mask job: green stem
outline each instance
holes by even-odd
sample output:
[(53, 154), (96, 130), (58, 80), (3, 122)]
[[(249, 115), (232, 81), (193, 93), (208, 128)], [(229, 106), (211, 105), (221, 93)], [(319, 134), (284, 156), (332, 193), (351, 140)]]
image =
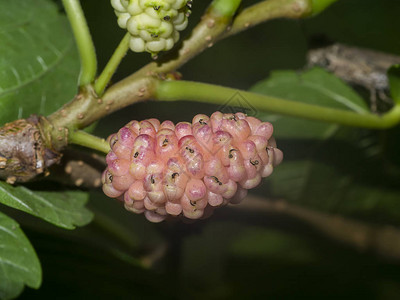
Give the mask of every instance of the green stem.
[(221, 105), (225, 104), (233, 96), (238, 93), (245, 99), (250, 102), (252, 106), (259, 110), (269, 112), (333, 123), (357, 127), (381, 129), (392, 127), (400, 122), (400, 105), (397, 105), (391, 110), (382, 116), (379, 116), (369, 113), (362, 114), (350, 111), (330, 108), (308, 104), (263, 95), (239, 90), (210, 84), (184, 81), (166, 81), (159, 83), (156, 92), (156, 99), (163, 101), (189, 100)]
[(337, 0), (311, 0), (312, 6), (312, 14), (313, 16), (317, 14), (318, 14), (323, 11), (329, 6), (335, 2), (339, 1)]
[[(175, 48), (175, 50), (167, 53), (155, 62), (152, 62), (148, 64), (135, 73), (126, 78), (127, 79), (148, 76), (158, 77), (158, 75), (168, 73), (176, 70), (194, 57), (198, 55), (205, 50), (213, 46), (216, 41), (228, 29), (233, 19), (229, 17), (230, 12), (238, 6), (232, 5), (228, 10), (216, 10), (215, 7), (218, 7), (230, 0), (214, 0), (195, 28), (192, 31), (189, 37), (181, 42), (180, 46)], [(105, 93), (114, 88), (114, 85)], [(228, 15), (224, 15), (224, 13), (228, 13)]]
[(238, 8), (241, 3), (241, 0), (214, 0), (210, 6), (210, 8), (216, 15), (231, 18), (236, 12)]
[[(118, 57), (122, 56), (123, 45), (112, 57), (108, 67), (103, 72), (96, 83), (97, 87), (95, 92), (93, 85), (88, 85), (80, 89), (80, 93), (70, 102), (48, 117), (48, 123), (52, 125), (47, 127), (50, 143), (56, 150), (60, 150), (67, 145), (69, 139), (64, 133), (73, 133), (77, 129), (81, 129), (89, 125), (93, 122), (117, 110), (134, 103), (152, 98), (158, 79), (167, 73), (175, 70), (222, 38), (247, 28), (247, 22), (254, 20), (249, 26), (263, 21), (279, 17), (299, 18), (310, 12), (310, 0), (270, 0), (261, 2), (261, 6), (249, 7), (238, 14), (234, 20), (230, 18), (240, 1), (234, 0), (230, 5), (228, 0), (215, 0), (187, 39), (183, 41), (181, 45), (155, 62), (150, 63), (130, 76), (108, 88), (100, 100), (96, 91), (102, 93), (105, 86), (112, 69), (118, 65)], [(64, 0), (67, 4), (71, 1)]]
[[(65, 144), (66, 140), (59, 136), (59, 128), (66, 127), (70, 133), (75, 129), (81, 129), (104, 116), (124, 107), (139, 101), (144, 101), (152, 97), (154, 85), (163, 74), (176, 70), (204, 50), (210, 47), (221, 38), (234, 33), (240, 31), (249, 18), (254, 17), (252, 10), (245, 10), (236, 17), (231, 31), (227, 31), (230, 27), (232, 20), (223, 13), (230, 15), (236, 9), (239, 2), (235, 0), (229, 9), (218, 8), (228, 4), (227, 0), (215, 0), (187, 39), (182, 42), (181, 46), (168, 53), (156, 62), (151, 62), (130, 76), (108, 88), (102, 96), (102, 99), (98, 99), (97, 93), (101, 93), (109, 75), (118, 62), (118, 57), (122, 57), (124, 41), (120, 43), (120, 48), (112, 57), (108, 66), (102, 73), (96, 83), (96, 91), (90, 85), (80, 91), (80, 95), (59, 110), (48, 117), (49, 122), (54, 125), (55, 130), (51, 133), (57, 149), (61, 149)], [(293, 5), (298, 4), (303, 1), (309, 4), (308, 0), (269, 0), (262, 4), (272, 3), (269, 10), (264, 7), (264, 19), (280, 17), (292, 17)], [(283, 3), (289, 3), (286, 7)], [(61, 142), (56, 142), (61, 139)]]
[(129, 48), (130, 34), (126, 33), (124, 37), (114, 52), (112, 56), (102, 72), (96, 81), (94, 87), (95, 92), (98, 96), (102, 96), (106, 87), (110, 81), (112, 77)]
[[(54, 148), (59, 150), (63, 148), (68, 141), (64, 136), (59, 134), (66, 131), (70, 133), (77, 129), (81, 129), (89, 125), (93, 122), (119, 109), (139, 101), (144, 101), (149, 99), (153, 96), (153, 91), (158, 80), (164, 74), (175, 70), (184, 64), (193, 57), (209, 47), (213, 45), (213, 40), (226, 31), (232, 20), (224, 16), (217, 15), (213, 9), (209, 9), (202, 19), (192, 32), (189, 38), (184, 41), (181, 46), (172, 51), (156, 62), (150, 63), (135, 73), (108, 88), (104, 94), (100, 99), (91, 85), (85, 87), (80, 90), (80, 94), (75, 97), (72, 101), (68, 103), (48, 117), (48, 122), (53, 125), (48, 127)], [(100, 88), (101, 83), (98, 83), (98, 92)]]
[(79, 1), (77, 0), (62, 0), (65, 9), (74, 34), (80, 56), (81, 62), (81, 71), (79, 81), (79, 86), (84, 86), (89, 84), (93, 82), (95, 78), (97, 70), (97, 62), (95, 50), (88, 26)]
[(241, 11), (235, 18), (230, 30), (220, 37), (220, 39), (236, 34), (249, 28), (272, 19), (281, 18), (297, 19), (309, 15), (312, 11), (311, 0), (270, 0), (259, 2)]
[(83, 131), (77, 130), (75, 131), (70, 133), (69, 136), (69, 141), (70, 143), (82, 146), (96, 150), (107, 154), (110, 150), (110, 148), (109, 143), (104, 140), (104, 139), (94, 136)]

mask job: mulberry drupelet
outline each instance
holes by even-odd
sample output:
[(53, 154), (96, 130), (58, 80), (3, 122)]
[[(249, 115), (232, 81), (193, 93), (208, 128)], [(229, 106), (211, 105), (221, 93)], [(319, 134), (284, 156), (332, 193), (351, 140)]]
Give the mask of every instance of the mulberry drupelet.
[(239, 203), (247, 194), (247, 190), (256, 187), (261, 181), (262, 177), (267, 177), (282, 160), (283, 154), (276, 146), (275, 140), (272, 136), (273, 128), (271, 124), (246, 115), (242, 113), (230, 114), (215, 112), (210, 118), (201, 114), (195, 116), (192, 123), (182, 122), (175, 125), (170, 121), (160, 122), (156, 119), (130, 122), (109, 138), (111, 150), (107, 156), (108, 167), (104, 172), (102, 178), (104, 192), (107, 196), (124, 201), (126, 209), (139, 214), (144, 213), (147, 219), (153, 222), (159, 222), (170, 216), (182, 215), (190, 219), (198, 219), (210, 214), (214, 208), (231, 203)]
[(112, 5), (118, 18), (118, 24), (120, 28), (127, 29), (131, 36), (130, 41), (130, 49), (135, 52), (148, 52), (155, 56), (158, 52), (170, 50), (179, 39), (179, 31), (183, 30), (187, 27), (190, 10), (193, 1), (183, 0), (110, 0)]

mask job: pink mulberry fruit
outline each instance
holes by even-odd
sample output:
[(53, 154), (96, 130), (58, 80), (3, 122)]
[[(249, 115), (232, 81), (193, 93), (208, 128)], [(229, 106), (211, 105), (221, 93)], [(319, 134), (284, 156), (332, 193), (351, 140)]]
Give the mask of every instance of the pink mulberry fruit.
[(108, 166), (102, 175), (103, 190), (106, 195), (123, 201), (126, 209), (135, 213), (144, 213), (146, 218), (153, 222), (159, 222), (170, 216), (183, 216), (190, 219), (198, 219), (210, 214), (215, 207), (223, 206), (229, 203), (239, 203), (247, 194), (247, 190), (255, 187), (261, 182), (262, 178), (270, 175), (275, 167), (282, 161), (283, 153), (278, 149), (272, 136), (273, 128), (271, 124), (246, 115), (242, 113), (230, 114), (215, 112), (210, 118), (201, 114), (194, 116), (192, 123), (182, 122), (175, 125), (170, 121), (160, 122), (154, 118), (142, 121), (131, 121), (109, 138), (111, 149), (106, 159)]

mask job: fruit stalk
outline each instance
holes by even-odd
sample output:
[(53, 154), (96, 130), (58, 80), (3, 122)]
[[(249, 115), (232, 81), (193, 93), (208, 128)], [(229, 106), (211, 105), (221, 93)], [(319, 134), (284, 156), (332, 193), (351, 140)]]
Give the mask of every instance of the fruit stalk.
[(156, 95), (156, 99), (162, 101), (170, 101), (189, 100), (222, 105), (233, 95), (238, 93), (248, 101), (258, 110), (315, 120), (343, 125), (367, 128), (380, 129), (386, 129), (394, 126), (400, 122), (400, 105), (396, 105), (388, 112), (380, 116), (374, 114), (369, 112), (360, 113), (314, 105), (273, 97), (221, 86), (203, 83), (184, 81), (167, 81), (158, 83)]

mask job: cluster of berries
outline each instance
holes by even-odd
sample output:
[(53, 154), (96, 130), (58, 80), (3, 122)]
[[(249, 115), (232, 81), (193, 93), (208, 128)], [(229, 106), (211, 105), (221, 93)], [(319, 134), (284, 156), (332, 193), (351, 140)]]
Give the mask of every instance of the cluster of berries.
[(192, 1), (184, 0), (111, 0), (112, 5), (118, 18), (118, 24), (122, 29), (127, 29), (131, 36), (130, 43), (131, 50), (135, 52), (142, 52), (146, 51), (155, 56), (158, 52), (170, 50), (179, 39), (179, 31), (183, 30), (187, 27)]
[(215, 112), (210, 118), (201, 114), (195, 116), (192, 123), (182, 122), (175, 125), (170, 121), (159, 122), (156, 118), (142, 121), (132, 121), (109, 137), (111, 149), (106, 159), (108, 166), (102, 175), (103, 190), (106, 195), (124, 201), (126, 209), (136, 213), (144, 213), (147, 219), (153, 222), (160, 222), (169, 216), (183, 216), (190, 219), (197, 219), (208, 216), (216, 207), (232, 203), (239, 203), (247, 194), (247, 190), (253, 188), (259, 184), (262, 178), (270, 175), (274, 167), (281, 162), (283, 155), (272, 138), (273, 128), (271, 124), (246, 115), (242, 113), (230, 114)]

